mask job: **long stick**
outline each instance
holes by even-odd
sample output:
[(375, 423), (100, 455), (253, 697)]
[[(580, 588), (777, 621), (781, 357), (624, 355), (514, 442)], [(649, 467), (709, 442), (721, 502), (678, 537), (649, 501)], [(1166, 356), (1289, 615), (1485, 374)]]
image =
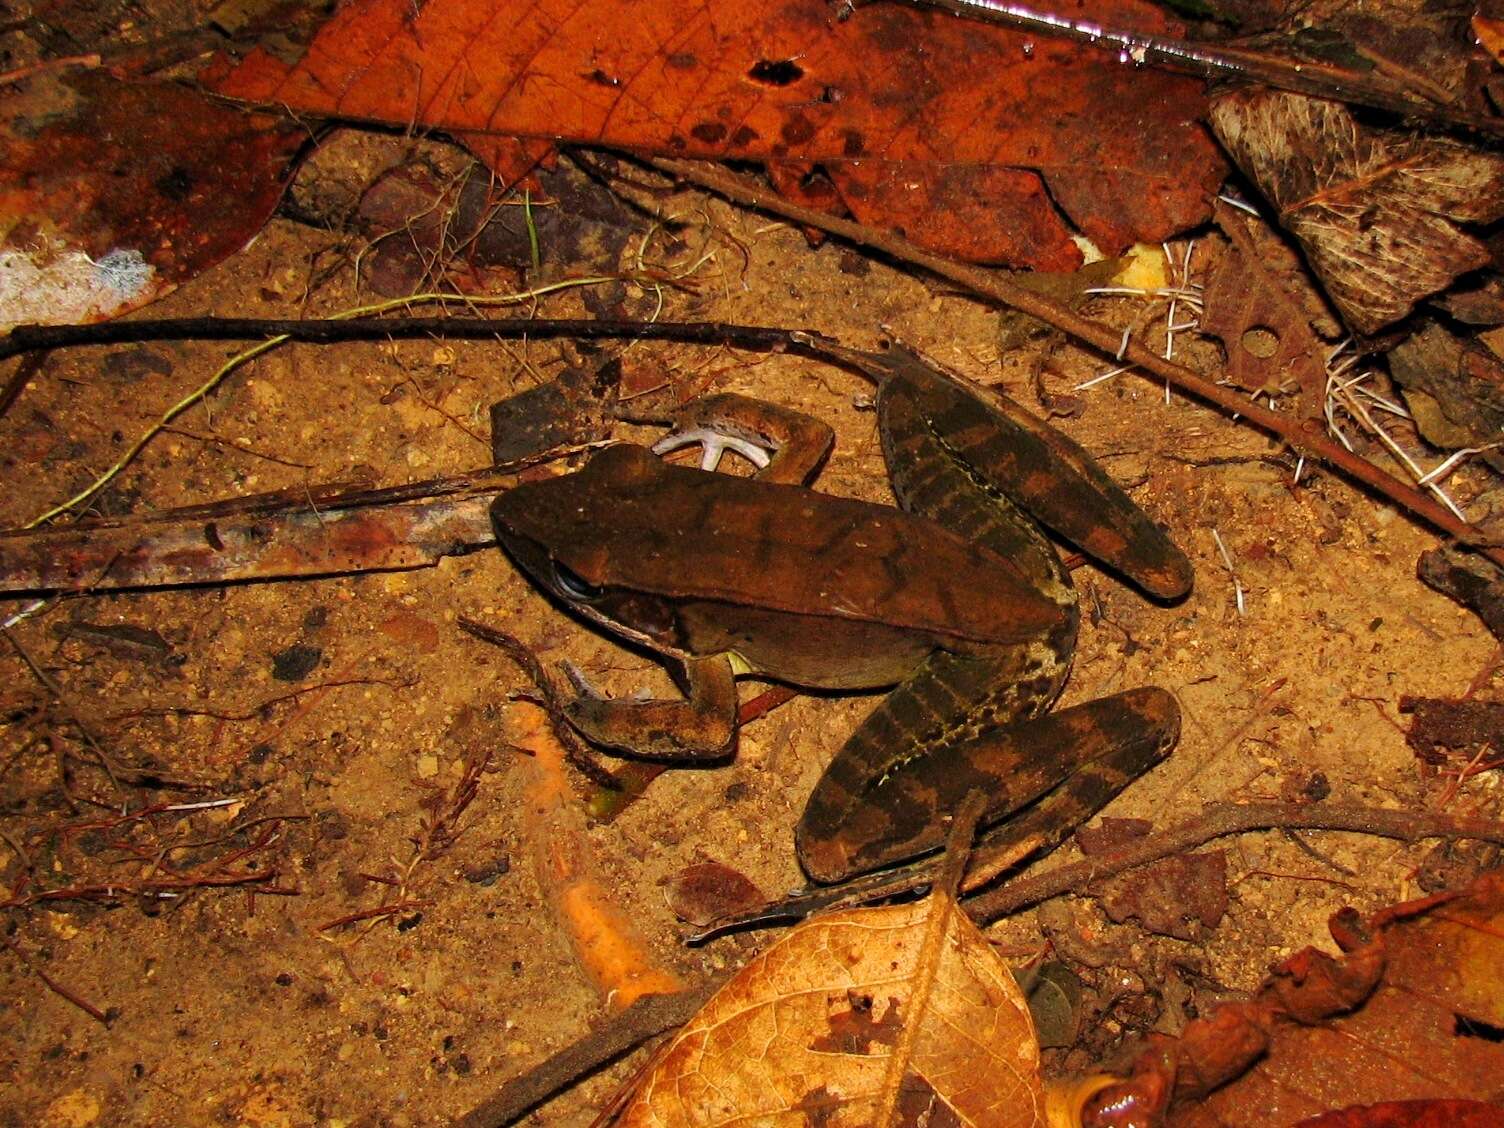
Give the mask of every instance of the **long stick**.
[(429, 317), (320, 319), (192, 318), (149, 320), (122, 320), (86, 325), (22, 325), (0, 340), (0, 361), (34, 350), (152, 340), (253, 340), (276, 337), (303, 343), (328, 343), (424, 338), (465, 339), (573, 338), (578, 339), (651, 339), (703, 344), (724, 344), (756, 350), (788, 347), (792, 330), (711, 322), (655, 322), (611, 320), (450, 317)]

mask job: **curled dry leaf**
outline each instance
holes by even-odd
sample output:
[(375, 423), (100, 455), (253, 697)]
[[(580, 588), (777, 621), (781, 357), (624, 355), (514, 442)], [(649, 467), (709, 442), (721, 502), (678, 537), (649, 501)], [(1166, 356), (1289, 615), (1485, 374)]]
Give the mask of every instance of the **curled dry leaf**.
[(819, 1124), (826, 1127), (928, 1122), (1005, 1128), (1036, 1128), (1044, 1123), (1038, 1047), (1026, 1002), (1004, 963), (950, 897), (938, 893), (922, 902), (838, 913), (809, 921), (761, 954), (726, 985), (660, 1052), (617, 1124), (626, 1125)]
[(1458, 228), (1460, 223), (1490, 222), (1504, 216), (1504, 159), (1445, 139), (1363, 128), (1342, 104), (1293, 94), (1260, 89), (1234, 91), (1214, 101), (1210, 117), (1212, 127), (1239, 167), (1277, 207), (1280, 221), (1301, 243), (1314, 270), (1349, 327), (1358, 334), (1371, 334), (1406, 315), (1420, 299), (1447, 287), (1459, 275), (1489, 263), (1486, 246)]
[(1389, 351), (1389, 371), (1402, 390), (1417, 426), (1425, 440), (1439, 447), (1454, 449), (1467, 446), (1482, 448), (1483, 455), (1497, 469), (1504, 470), (1504, 460), (1491, 448), (1504, 426), (1504, 362), (1480, 340), (1458, 337), (1437, 323), (1430, 322)]
[[(1189, 1024), (1178, 1039), (1152, 1038), (1129, 1081), (1092, 1098), (1102, 1108), (1130, 1102), (1143, 1109), (1163, 1108), (1173, 1096), (1181, 1099), (1168, 1120), (1179, 1128), (1230, 1128), (1253, 1124), (1288, 1124), (1335, 1109), (1364, 1103), (1478, 1100), (1494, 1106), (1495, 1124), (1504, 1122), (1497, 1109), (1504, 1098), (1504, 1046), (1497, 1035), (1504, 1021), (1504, 869), (1483, 874), (1466, 892), (1396, 905), (1363, 919), (1352, 908), (1339, 911), (1330, 921), (1331, 932), (1345, 954), (1338, 959), (1308, 948), (1280, 964), (1253, 999), (1225, 1004)], [(1421, 1120), (1412, 1123), (1466, 1124), (1468, 1120)]]

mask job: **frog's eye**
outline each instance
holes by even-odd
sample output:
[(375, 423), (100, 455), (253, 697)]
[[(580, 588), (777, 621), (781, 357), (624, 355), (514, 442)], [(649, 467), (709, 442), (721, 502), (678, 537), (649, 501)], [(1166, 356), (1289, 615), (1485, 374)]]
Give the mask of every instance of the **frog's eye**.
[(585, 602), (591, 602), (600, 598), (604, 593), (604, 588), (591, 583), (558, 560), (554, 560), (553, 565), (555, 583), (560, 592), (569, 599)]

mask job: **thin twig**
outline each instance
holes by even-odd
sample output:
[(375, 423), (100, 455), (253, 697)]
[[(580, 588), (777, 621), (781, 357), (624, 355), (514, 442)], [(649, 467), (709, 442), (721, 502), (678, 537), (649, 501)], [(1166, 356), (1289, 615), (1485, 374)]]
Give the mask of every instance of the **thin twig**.
[(45, 354), (37, 353), (26, 357), (0, 391), (0, 419), (6, 415), (28, 385), (41, 369), (45, 360)]
[(313, 344), (424, 339), (477, 340), (570, 339), (646, 339), (695, 344), (726, 344), (756, 351), (790, 348), (792, 329), (715, 322), (459, 317), (371, 317), (348, 319), (187, 318), (106, 322), (86, 325), (21, 325), (0, 341), (0, 361), (33, 351), (132, 342), (172, 340), (254, 340), (280, 336), (291, 342)]
[(27, 956), (10, 937), (0, 936), (6, 945), (17, 957), (27, 969), (37, 976), (46, 987), (102, 1024), (108, 1026), (112, 1020), (112, 1015), (103, 1011), (53, 979)]
[(527, 1072), (504, 1083), (498, 1092), (452, 1123), (454, 1128), (496, 1128), (513, 1123), (527, 1112), (589, 1074), (629, 1052), (652, 1037), (687, 1023), (722, 984), (718, 979), (676, 994), (645, 996), (595, 1030), (561, 1050)]
[(386, 918), (410, 910), (429, 906), (432, 902), (425, 899), (405, 899), (348, 914), (331, 920), (316, 926), (316, 931), (327, 931), (361, 922)]
[(122, 776), (125, 772), (94, 735), (90, 726), (85, 723), (66, 692), (56, 680), (36, 663), (12, 632), (7, 628), (0, 628), (6, 640), (39, 683), (45, 687), (76, 728), (86, 744), (94, 754), (96, 763), (106, 774), (117, 791), (124, 791)]
[(1265, 803), (1223, 805), (1206, 810), (1200, 817), (1144, 839), (1128, 848), (1077, 863), (1059, 866), (1044, 873), (1019, 879), (965, 902), (968, 913), (981, 925), (1033, 904), (1069, 892), (1087, 892), (1098, 881), (1223, 836), (1251, 831), (1286, 828), (1356, 832), (1413, 842), (1424, 838), (1467, 839), (1504, 843), (1504, 822), (1409, 810), (1396, 810), (1339, 804), (1297, 804)]

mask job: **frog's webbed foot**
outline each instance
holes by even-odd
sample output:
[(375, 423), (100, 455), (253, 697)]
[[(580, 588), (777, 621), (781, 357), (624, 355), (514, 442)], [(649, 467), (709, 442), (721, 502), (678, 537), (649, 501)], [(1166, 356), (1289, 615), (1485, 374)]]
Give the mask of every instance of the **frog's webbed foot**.
[(571, 662), (562, 667), (576, 691), (575, 697), (562, 703), (563, 712), (571, 724), (592, 743), (651, 758), (682, 761), (716, 760), (729, 754), (734, 736), (737, 700), (731, 662), (722, 655), (710, 658), (692, 659), (683, 664), (682, 679), (686, 693), (685, 699), (628, 698), (619, 700), (603, 696)]
[(652, 446), (655, 455), (695, 444), (702, 446), (701, 470), (715, 470), (726, 450), (738, 453), (757, 467), (756, 478), (777, 483), (800, 484), (811, 479), (833, 446), (834, 431), (824, 422), (794, 410), (733, 393), (723, 393), (691, 401), (676, 412), (672, 420), (675, 430)]

